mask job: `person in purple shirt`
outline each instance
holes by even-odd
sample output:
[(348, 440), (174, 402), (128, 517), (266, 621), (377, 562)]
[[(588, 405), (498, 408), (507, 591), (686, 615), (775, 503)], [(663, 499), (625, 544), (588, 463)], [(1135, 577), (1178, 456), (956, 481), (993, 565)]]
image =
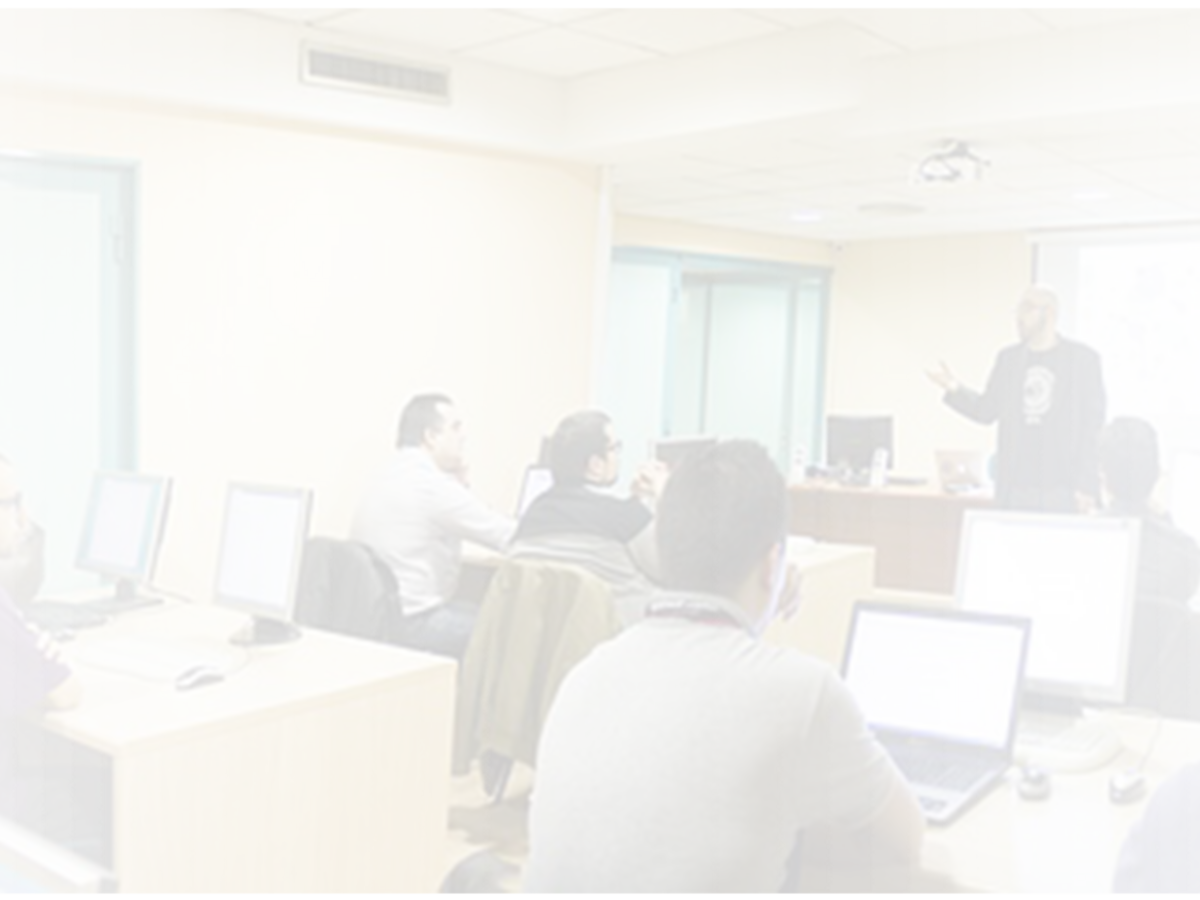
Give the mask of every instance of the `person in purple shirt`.
[(1154, 793), (1141, 819), (1129, 833), (1121, 849), (1114, 878), (1113, 889), (1115, 893), (1181, 893), (1194, 894), (1200, 891), (1200, 856), (1195, 851), (1194, 838), (1200, 829), (1200, 763), (1194, 763), (1177, 771)]
[[(0, 814), (11, 815), (17, 802), (18, 793), (14, 769), (16, 726), (19, 719), (47, 708), (62, 709), (76, 705), (82, 696), (79, 682), (59, 659), (57, 649), (47, 636), (36, 631), (25, 622), (10, 597), (0, 588)], [(8, 460), (0, 456), (0, 560), (11, 556), (28, 527), (15, 470)]]

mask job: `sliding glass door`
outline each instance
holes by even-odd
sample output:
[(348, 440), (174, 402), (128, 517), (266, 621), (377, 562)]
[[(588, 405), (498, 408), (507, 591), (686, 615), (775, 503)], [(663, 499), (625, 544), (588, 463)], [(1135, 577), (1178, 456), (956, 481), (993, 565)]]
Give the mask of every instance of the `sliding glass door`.
[[(784, 470), (797, 449), (815, 447), (822, 415), (823, 366), (827, 273), (811, 268), (643, 251), (621, 251), (616, 255), (610, 293), (601, 401), (627, 433), (636, 428), (633, 438), (702, 434), (755, 439), (766, 446)], [(637, 386), (616, 373), (637, 371)], [(646, 334), (657, 336), (658, 345), (647, 344)]]

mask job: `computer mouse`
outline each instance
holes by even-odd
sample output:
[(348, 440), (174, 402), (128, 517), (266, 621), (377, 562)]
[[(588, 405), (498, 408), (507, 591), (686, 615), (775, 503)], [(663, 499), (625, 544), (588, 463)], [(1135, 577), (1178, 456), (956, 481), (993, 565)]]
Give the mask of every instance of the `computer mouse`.
[(184, 671), (176, 679), (175, 684), (176, 690), (185, 691), (224, 681), (224, 674), (217, 669), (207, 666), (195, 666)]
[(1049, 773), (1044, 770), (1026, 766), (1019, 770), (1016, 785), (1017, 793), (1022, 799), (1030, 801), (1040, 801), (1049, 798), (1052, 787)]
[(1128, 804), (1136, 802), (1144, 797), (1147, 791), (1147, 782), (1145, 777), (1139, 770), (1127, 769), (1115, 773), (1111, 778), (1109, 784), (1109, 796), (1112, 803), (1119, 804)]

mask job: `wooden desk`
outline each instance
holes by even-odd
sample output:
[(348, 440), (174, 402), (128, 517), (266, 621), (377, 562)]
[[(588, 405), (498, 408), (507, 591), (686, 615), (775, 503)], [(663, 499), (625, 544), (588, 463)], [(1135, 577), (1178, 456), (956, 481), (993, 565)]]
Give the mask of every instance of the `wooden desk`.
[[(43, 727), (106, 756), (111, 762), (113, 855), (110, 865), (122, 891), (269, 892), (434, 891), (439, 883), (445, 846), (455, 665), (441, 658), (308, 630), (297, 643), (251, 650), (242, 666), (223, 682), (187, 692), (176, 691), (173, 684), (77, 666), (87, 694), (78, 709), (44, 716)], [(63, 650), (68, 659), (88, 644), (114, 637), (135, 636), (165, 641), (197, 641), (220, 647), (245, 618), (214, 607), (173, 605), (125, 614), (106, 627), (83, 632)]]
[[(811, 866), (802, 875), (802, 889), (811, 892), (918, 892), (973, 891), (1052, 894), (1065, 893), (1109, 894), (1120, 851), (1129, 831), (1145, 811), (1148, 800), (1120, 807), (1108, 799), (1108, 782), (1114, 772), (1139, 764), (1156, 726), (1152, 717), (1112, 713), (1101, 717), (1121, 735), (1126, 748), (1120, 758), (1093, 772), (1053, 776), (1051, 797), (1044, 801), (1020, 800), (1015, 789), (1015, 771), (950, 826), (926, 829), (920, 868), (876, 868), (834, 869)], [(1161, 733), (1144, 770), (1150, 781), (1150, 797), (1168, 776), (1189, 763), (1200, 760), (1200, 723), (1163, 720)]]
[(766, 632), (765, 639), (777, 645), (793, 647), (820, 658), (839, 669), (855, 602), (868, 598), (873, 592), (876, 553), (871, 547), (818, 543), (805, 545), (789, 540), (788, 561), (798, 567), (802, 576), (800, 607), (790, 619), (777, 619)]
[(872, 546), (876, 551), (876, 582), (879, 586), (952, 594), (955, 586), (955, 575), (962, 516), (966, 509), (990, 507), (990, 497), (947, 494), (935, 488), (892, 487), (873, 489), (814, 482), (790, 486), (790, 532), (824, 541)]

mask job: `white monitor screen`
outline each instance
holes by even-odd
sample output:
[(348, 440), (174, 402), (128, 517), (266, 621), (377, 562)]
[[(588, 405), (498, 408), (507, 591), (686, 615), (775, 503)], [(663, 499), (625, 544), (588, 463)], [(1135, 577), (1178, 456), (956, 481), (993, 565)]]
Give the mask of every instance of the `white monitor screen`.
[(515, 516), (520, 519), (534, 501), (553, 486), (553, 476), (549, 468), (540, 466), (528, 466), (523, 479)]
[(1169, 475), (1170, 484), (1169, 501), (1169, 510), (1175, 525), (1192, 536), (1200, 534), (1200, 450), (1189, 449), (1177, 452), (1173, 459)]
[(845, 680), (873, 728), (956, 741), (1002, 750), (1009, 746), (1023, 674), (1028, 628), (1025, 620), (859, 605), (856, 609), (844, 667)]
[(1026, 685), (1031, 692), (1083, 701), (1120, 703), (1124, 701), (1133, 602), (1136, 586), (1140, 523), (1131, 519), (972, 510), (964, 518), (958, 565), (956, 600), (961, 609), (1029, 617), (1032, 627)]
[(165, 518), (170, 487), (169, 479), (120, 473), (98, 473), (93, 480), (89, 504), (81, 533), (76, 563), (79, 568), (101, 574), (146, 583), (151, 578)]
[(218, 602), (266, 618), (289, 620), (294, 607), (296, 584), (305, 540), (307, 536), (311, 494), (308, 490), (292, 488), (274, 488), (233, 483), (229, 488), (217, 567), (216, 594)]

